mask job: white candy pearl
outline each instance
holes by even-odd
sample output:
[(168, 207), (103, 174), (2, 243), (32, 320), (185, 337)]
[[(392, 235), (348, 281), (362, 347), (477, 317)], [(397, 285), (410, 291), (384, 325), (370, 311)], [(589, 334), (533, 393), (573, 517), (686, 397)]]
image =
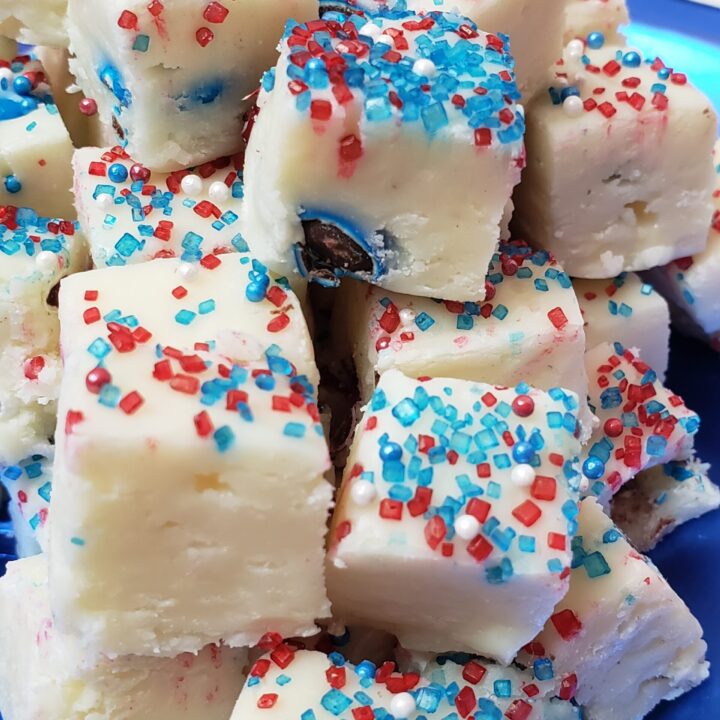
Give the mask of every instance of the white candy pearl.
[(402, 719), (409, 718), (416, 710), (416, 703), (412, 695), (408, 693), (400, 693), (393, 697), (390, 704), (390, 712), (395, 718)]
[(527, 464), (519, 464), (514, 466), (511, 472), (511, 480), (516, 486), (523, 487), (528, 487), (534, 482), (536, 475), (535, 471), (531, 465)]
[(110, 210), (114, 204), (114, 200), (113, 196), (108, 193), (101, 193), (96, 196), (95, 201), (97, 205), (101, 210), (106, 211)]
[(574, 95), (570, 95), (563, 101), (563, 110), (565, 114), (571, 117), (577, 117), (583, 113), (584, 107), (582, 99), (578, 96)]
[(370, 504), (375, 498), (377, 494), (374, 484), (366, 480), (359, 479), (353, 483), (351, 489), (351, 495), (352, 499), (356, 504), (364, 506)]
[(455, 533), (461, 538), (465, 540), (471, 540), (477, 536), (480, 531), (481, 525), (477, 518), (467, 513), (456, 518), (454, 525)]
[(376, 38), (382, 34), (382, 30), (379, 26), (372, 22), (368, 22), (360, 29), (359, 33), (362, 35), (373, 38)]
[(184, 176), (181, 182), (181, 188), (184, 193), (190, 196), (197, 196), (202, 192), (203, 184), (202, 178), (194, 174)]
[(579, 58), (583, 56), (585, 52), (585, 47), (583, 42), (578, 39), (574, 39), (569, 42), (566, 47), (566, 52), (569, 58)]
[(227, 186), (224, 182), (216, 181), (211, 184), (208, 192), (210, 200), (217, 203), (226, 201), (230, 194)]
[(394, 47), (394, 43), (393, 38), (385, 34), (380, 34), (375, 41), (377, 45), (381, 43), (389, 46), (392, 48)]
[(414, 323), (416, 318), (416, 314), (411, 308), (406, 308), (401, 310), (399, 314), (401, 325), (404, 327), (409, 327)]
[(413, 66), (413, 72), (417, 75), (429, 78), (433, 77), (436, 73), (437, 69), (435, 63), (428, 59), (421, 58), (421, 59), (416, 60)]
[(177, 270), (178, 274), (185, 280), (189, 280), (193, 278), (198, 272), (198, 268), (196, 264), (185, 262), (181, 262)]
[(36, 264), (41, 271), (51, 271), (56, 269), (58, 265), (58, 260), (56, 255), (50, 251), (41, 251), (35, 258)]

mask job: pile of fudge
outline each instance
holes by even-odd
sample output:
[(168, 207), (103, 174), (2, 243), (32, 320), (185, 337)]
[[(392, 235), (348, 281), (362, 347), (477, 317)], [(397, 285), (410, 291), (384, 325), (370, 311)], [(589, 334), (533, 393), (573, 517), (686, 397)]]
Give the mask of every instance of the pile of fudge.
[(680, 524), (720, 507), (720, 493), (693, 447), (701, 419), (665, 383), (670, 325), (720, 346), (720, 178), (713, 159), (716, 113), (682, 71), (627, 45), (620, 27), (629, 20), (622, 0), (0, 0), (0, 436), (0, 470), (20, 555), (0, 581), (0, 714), (7, 720), (637, 720), (706, 680), (709, 672), (701, 626), (645, 553)]

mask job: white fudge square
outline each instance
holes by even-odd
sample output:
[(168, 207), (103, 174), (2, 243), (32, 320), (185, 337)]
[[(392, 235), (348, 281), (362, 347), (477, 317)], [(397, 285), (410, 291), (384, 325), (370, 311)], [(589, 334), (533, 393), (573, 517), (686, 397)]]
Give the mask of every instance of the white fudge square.
[(565, 22), (564, 39), (566, 43), (577, 38), (586, 38), (591, 32), (602, 32), (608, 41), (622, 41), (622, 36), (619, 32), (619, 27), (629, 22), (630, 18), (626, 0), (569, 0), (565, 12)]
[(653, 368), (661, 381), (665, 378), (669, 361), (670, 323), (670, 313), (667, 302), (650, 284), (643, 282), (635, 273), (624, 273), (610, 280), (590, 280), (574, 279), (573, 284), (584, 320), (587, 349), (592, 349), (604, 342), (619, 342), (625, 347), (637, 349), (640, 358)]
[[(325, 284), (336, 284), (346, 274), (395, 291), (456, 300), (481, 300), (487, 267), (499, 240), (503, 214), (522, 167), (524, 121), (505, 38), (480, 32), (473, 23), (450, 13), (387, 11), (370, 19), (360, 14), (327, 13), (324, 20), (304, 25), (288, 24), (277, 67), (265, 75), (246, 155), (243, 231), (253, 253), (274, 271), (288, 275), (298, 273)], [(308, 49), (318, 44), (325, 48), (324, 56), (311, 58)]]
[(254, 644), (269, 629), (287, 636), (314, 634), (314, 619), (330, 615), (323, 579), (324, 539), (332, 489), (323, 476), (330, 463), (315, 400), (316, 369), (307, 328), (296, 296), (266, 275), (261, 266), (233, 253), (199, 263), (195, 275), (183, 280), (180, 261), (168, 259), (83, 273), (69, 279), (61, 288), (61, 329), (65, 364), (59, 404), (53, 494), (50, 567), (53, 609), (60, 628), (80, 635), (88, 648), (111, 654), (154, 654), (172, 656), (219, 640), (236, 647)]
[(217, 646), (205, 647), (198, 655), (186, 654), (173, 659), (130, 656), (113, 659), (88, 657), (77, 638), (58, 630), (51, 615), (48, 588), (47, 563), (44, 555), (11, 563), (5, 576), (0, 581), (0, 709), (7, 720), (125, 720), (147, 718), (159, 720), (227, 720), (247, 672), (247, 650)]
[(690, 334), (706, 339), (714, 349), (720, 350), (720, 295), (717, 291), (716, 280), (720, 271), (720, 140), (714, 148), (713, 160), (715, 164), (715, 188), (713, 194), (714, 211), (710, 228), (707, 247), (704, 251), (696, 255), (679, 259), (663, 267), (650, 271), (647, 275), (648, 280), (670, 301), (673, 307), (673, 323)]
[(47, 45), (63, 47), (68, 43), (66, 26), (67, 0), (33, 0), (29, 2), (25, 0), (0, 0), (0, 35), (10, 37), (22, 43), (30, 45)]
[(509, 390), (463, 380), (435, 379), (422, 382), (404, 377), (397, 369), (384, 372), (356, 432), (331, 529), (327, 567), (328, 587), (335, 617), (395, 633), (405, 648), (438, 652), (447, 647), (479, 653), (508, 663), (550, 615), (553, 606), (565, 593), (569, 551), (577, 505), (577, 397), (558, 389), (547, 393), (524, 386)]
[(546, 391), (560, 384), (584, 399), (588, 393), (584, 367), (585, 337), (582, 317), (570, 278), (547, 252), (531, 250), (524, 242), (501, 243), (491, 262), (486, 281), (485, 301), (460, 303), (403, 295), (356, 283), (347, 284), (336, 322), (338, 335), (348, 335), (361, 387), (361, 397), (367, 400), (374, 389), (377, 375), (394, 368), (411, 377), (449, 377), (516, 387), (522, 381)]
[(618, 343), (603, 343), (586, 353), (590, 404), (598, 419), (598, 424), (588, 444), (583, 449), (583, 490), (606, 504), (617, 491), (640, 471), (675, 460), (691, 458), (695, 437), (700, 425), (700, 418), (684, 404), (683, 399), (664, 386), (653, 369), (639, 357)]
[(651, 550), (667, 535), (679, 526), (720, 507), (720, 489), (709, 478), (709, 465), (694, 459), (685, 461), (668, 463), (640, 473), (612, 499), (612, 518), (637, 550), (644, 552)]
[(79, 221), (87, 236), (93, 260), (97, 267), (131, 264), (156, 258), (179, 257), (188, 262), (194, 262), (209, 254), (231, 251), (247, 252), (247, 246), (240, 232), (239, 218), (243, 195), (241, 168), (243, 159), (238, 156), (208, 162), (197, 168), (169, 173), (154, 172), (135, 162), (119, 147), (105, 149), (87, 148), (77, 150), (73, 159), (74, 185)]
[(4, 485), (9, 495), (8, 505), (16, 541), (16, 549), (18, 557), (25, 557), (48, 551), (48, 526), (49, 508), (52, 490), (52, 453), (48, 456), (34, 455), (24, 459), (16, 464), (3, 466), (0, 472), (0, 484)]
[(55, 422), (55, 403), (59, 374), (59, 327), (57, 315), (57, 285), (63, 276), (85, 269), (88, 261), (84, 241), (75, 222), (41, 217), (31, 210), (0, 205), (0, 361), (0, 371), (3, 381), (0, 391), (0, 464), (12, 464), (36, 452), (45, 453), (49, 450), (48, 439), (53, 433)]
[(276, 46), (288, 16), (300, 21), (317, 17), (317, 0), (285, 0), (276, 3), (265, 0), (216, 1), (184, 0), (163, 3), (144, 0), (108, 0), (99, 4), (94, 0), (69, 0), (68, 7), (70, 46), (76, 59), (70, 64), (83, 92), (97, 101), (102, 121), (112, 126), (132, 157), (154, 170), (178, 169), (237, 152), (241, 147), (242, 114), (248, 105), (247, 96), (255, 91), (263, 71), (277, 60)]
[(705, 660), (706, 645), (702, 638), (702, 628), (649, 559), (634, 550), (593, 499), (586, 499), (581, 504), (578, 535), (573, 542), (574, 557), (569, 592), (558, 605), (551, 619), (531, 647), (537, 653), (547, 653), (557, 672), (575, 673), (577, 680), (576, 698), (588, 720), (640, 720), (660, 701), (675, 698), (705, 680), (708, 675), (708, 664)]
[(0, 204), (10, 204), (31, 208), (42, 215), (73, 219), (75, 215), (71, 192), (72, 178), (70, 164), (72, 153), (72, 143), (51, 94), (41, 64), (28, 54), (9, 60), (0, 60), (0, 90), (3, 95), (3, 107), (0, 113)]
[(571, 277), (611, 278), (624, 271), (645, 270), (697, 252), (705, 247), (711, 214), (712, 170), (710, 155), (716, 134), (716, 116), (707, 98), (687, 82), (685, 74), (669, 70), (659, 59), (648, 64), (637, 51), (606, 43), (591, 34), (585, 44), (585, 54), (580, 57), (567, 50), (564, 63), (555, 67), (555, 80), (548, 94), (539, 97), (528, 111), (527, 145), (528, 161), (521, 185), (515, 195), (517, 232), (555, 254)]
[(422, 676), (415, 672), (399, 673), (391, 661), (377, 667), (368, 660), (353, 666), (338, 653), (328, 656), (315, 652), (292, 649), (282, 645), (255, 663), (230, 720), (287, 720), (291, 718), (330, 720), (339, 717), (351, 717), (355, 720), (398, 717), (406, 719), (467, 717), (486, 718), (507, 718), (511, 720), (569, 720), (580, 717), (580, 710), (568, 702), (539, 696), (530, 697), (522, 690), (532, 683), (532, 676), (514, 667), (501, 667), (486, 661), (469, 660), (462, 664), (447, 660), (431, 663)]

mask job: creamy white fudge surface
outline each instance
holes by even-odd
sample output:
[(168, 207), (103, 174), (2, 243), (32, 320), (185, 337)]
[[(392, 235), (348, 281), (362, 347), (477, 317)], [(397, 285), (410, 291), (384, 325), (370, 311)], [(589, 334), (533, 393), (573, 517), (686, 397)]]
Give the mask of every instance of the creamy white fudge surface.
[(109, 654), (176, 655), (221, 640), (232, 646), (251, 645), (268, 630), (299, 636), (315, 633), (314, 619), (330, 616), (323, 578), (324, 539), (333, 490), (323, 477), (330, 463), (316, 404), (317, 375), (310, 338), (299, 304), (292, 292), (267, 275), (262, 265), (235, 254), (212, 256), (193, 267), (172, 258), (78, 274), (62, 284), (60, 308), (64, 365), (56, 432), (50, 566), (53, 609), (60, 628), (80, 635), (88, 648)]
[(706, 645), (698, 622), (648, 558), (636, 553), (593, 498), (581, 502), (578, 534), (573, 541), (573, 567), (570, 577), (570, 590), (557, 607), (542, 633), (528, 648), (531, 657), (548, 655), (557, 673), (574, 673), (577, 683), (575, 698), (589, 720), (641, 720), (658, 702), (675, 698), (708, 678), (708, 664), (705, 660)]
[(715, 188), (713, 194), (714, 209), (706, 250), (696, 255), (679, 259), (663, 267), (648, 272), (648, 279), (673, 305), (673, 323), (684, 330), (708, 341), (715, 350), (720, 350), (720, 295), (717, 291), (717, 281), (720, 271), (720, 141), (717, 141), (712, 159), (715, 164)]
[(68, 42), (66, 24), (67, 0), (0, 0), (0, 34), (14, 39), (25, 44), (34, 45), (46, 45), (62, 47), (66, 46)]
[(72, 176), (70, 165), (72, 154), (72, 143), (51, 94), (41, 63), (28, 54), (8, 60), (0, 60), (0, 94), (2, 98), (0, 105), (0, 203), (28, 207), (43, 215), (73, 219), (75, 215), (71, 194)]
[(83, 92), (97, 102), (101, 119), (113, 128), (131, 156), (152, 169), (164, 171), (183, 168), (238, 151), (241, 147), (242, 113), (249, 105), (247, 96), (254, 92), (262, 74), (277, 58), (276, 46), (288, 17), (301, 21), (317, 17), (317, 0), (284, 0), (280, 3), (266, 0), (213, 1), (201, 0), (176, 0), (166, 3), (143, 0), (68, 0), (68, 28), (71, 50), (76, 58), (70, 65)]
[[(264, 77), (246, 156), (243, 232), (252, 251), (273, 270), (288, 275), (298, 273), (325, 284), (337, 284), (341, 276), (353, 276), (394, 291), (455, 300), (482, 300), (487, 268), (500, 238), (503, 214), (523, 164), (523, 116), (506, 37), (484, 33), (471, 22), (451, 13), (389, 11), (376, 15), (327, 13), (324, 20), (304, 25), (289, 23), (281, 45), (281, 60)], [(320, 45), (326, 50), (321, 57), (312, 57), (308, 49)]]
[(612, 518), (636, 548), (643, 552), (649, 551), (678, 526), (720, 507), (720, 488), (709, 479), (710, 465), (693, 459), (679, 462), (671, 462), (640, 473), (615, 496), (612, 502)]
[(645, 283), (635, 273), (624, 273), (610, 280), (590, 280), (574, 279), (573, 284), (584, 320), (586, 343), (589, 350), (604, 342), (619, 342), (625, 347), (637, 349), (640, 358), (653, 368), (661, 381), (665, 378), (669, 361), (670, 323), (670, 313), (667, 302), (649, 283)]
[(15, 536), (18, 556), (25, 557), (47, 551), (49, 506), (52, 492), (52, 453), (47, 457), (40, 455), (33, 455), (13, 465), (6, 465), (0, 469), (0, 483), (5, 486), (9, 496), (9, 508)]
[(586, 365), (589, 387), (589, 402), (599, 421), (589, 443), (582, 449), (583, 492), (598, 498), (604, 505), (629, 480), (643, 470), (675, 460), (688, 459), (692, 454), (694, 439), (700, 425), (700, 418), (684, 404), (683, 399), (664, 386), (653, 369), (639, 357), (619, 343), (603, 343), (586, 353)]
[(290, 646), (280, 645), (255, 663), (230, 720), (252, 720), (264, 718), (283, 720), (332, 720), (338, 717), (351, 717), (355, 720), (391, 719), (420, 720), (424, 718), (507, 718), (511, 720), (568, 720), (581, 717), (580, 709), (558, 698), (547, 698), (538, 694), (532, 675), (513, 667), (501, 667), (487, 661), (468, 658), (458, 662), (444, 658), (430, 664), (422, 675), (416, 672), (398, 673), (392, 661), (378, 666), (367, 660), (353, 665), (338, 653), (324, 654), (302, 650), (295, 652)]
[[(562, 38), (565, 21), (565, 0), (546, 0), (541, 3), (530, 0), (514, 0), (499, 2), (495, 0), (348, 0), (341, 2), (334, 0), (320, 0), (321, 13), (338, 9), (368, 13), (407, 9), (414, 12), (444, 11), (457, 13), (472, 20), (478, 27), (490, 32), (501, 32), (509, 36), (518, 85), (524, 97), (529, 98), (545, 87), (547, 80), (547, 71), (556, 59), (562, 48)], [(542, 27), (542, 32), (537, 32), (538, 27)]]
[(88, 657), (77, 637), (60, 631), (52, 618), (49, 599), (47, 562), (44, 555), (9, 563), (6, 575), (0, 581), (0, 710), (6, 720), (220, 720), (227, 720), (247, 673), (247, 650), (218, 646), (208, 646), (195, 655), (187, 653), (175, 658), (160, 658), (129, 656), (113, 659)]
[(687, 82), (686, 76), (665, 66), (660, 60), (647, 62), (637, 51), (617, 45), (603, 43), (602, 33), (593, 33), (584, 41), (573, 41), (566, 50), (563, 62), (555, 66), (555, 78), (547, 94), (541, 95), (528, 111), (527, 144), (528, 164), (515, 196), (517, 232), (554, 253), (571, 277), (610, 278), (629, 270), (645, 270), (703, 250), (707, 242), (707, 229), (712, 213), (713, 170), (710, 155), (716, 135), (716, 116), (707, 98)]
[(367, 400), (375, 387), (376, 375), (395, 368), (412, 377), (449, 377), (512, 386), (524, 382), (544, 390), (557, 386), (558, 382), (584, 399), (588, 393), (584, 365), (585, 339), (582, 317), (570, 278), (547, 252), (531, 250), (524, 242), (502, 243), (491, 263), (485, 285), (485, 300), (477, 302), (442, 301), (393, 293), (371, 286), (348, 282), (344, 287), (345, 296), (338, 306), (335, 320), (337, 336), (348, 336), (361, 387), (361, 396)]
[(578, 397), (564, 390), (541, 391), (524, 386), (502, 390), (491, 385), (442, 378), (417, 381), (391, 369), (382, 375), (356, 432), (331, 527), (327, 566), (328, 589), (336, 618), (393, 632), (406, 648), (438, 652), (448, 648), (485, 654), (507, 664), (548, 618), (553, 606), (566, 593), (570, 543), (575, 527), (579, 476), (575, 468), (580, 445), (576, 438)]
[(0, 390), (0, 464), (13, 464), (35, 452), (46, 453), (55, 423), (55, 407), (60, 369), (59, 356), (59, 327), (57, 315), (57, 285), (63, 276), (85, 269), (88, 261), (84, 240), (75, 222), (41, 217), (31, 210), (0, 205), (0, 347), (0, 370), (3, 380)]
[(8, 61), (12, 60), (17, 54), (17, 43), (9, 38), (0, 36), (0, 59)]
[(232, 251), (247, 252), (247, 246), (240, 232), (239, 216), (244, 192), (241, 173), (242, 157), (223, 158), (192, 169), (168, 173), (153, 172), (132, 160), (120, 147), (104, 148), (84, 148), (76, 151), (73, 160), (75, 197), (80, 223), (87, 235), (94, 263), (97, 267), (131, 264), (157, 258), (178, 257), (193, 263), (208, 254)]
[(607, 40), (622, 43), (623, 38), (618, 29), (622, 25), (628, 23), (630, 19), (626, 0), (569, 0), (566, 5), (565, 18), (564, 41), (568, 42), (576, 38), (584, 38), (593, 32), (602, 32)]

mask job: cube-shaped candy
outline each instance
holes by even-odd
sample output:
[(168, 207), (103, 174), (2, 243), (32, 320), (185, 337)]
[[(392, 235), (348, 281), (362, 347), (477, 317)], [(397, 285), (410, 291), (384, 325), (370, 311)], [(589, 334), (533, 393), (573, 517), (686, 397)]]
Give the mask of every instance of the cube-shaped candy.
[(169, 173), (153, 172), (131, 160), (120, 147), (110, 149), (86, 148), (76, 151), (73, 161), (75, 194), (80, 223), (87, 235), (94, 263), (97, 267), (131, 264), (159, 257), (178, 257), (191, 263), (211, 253), (233, 251), (248, 252), (239, 228), (239, 216), (243, 194), (240, 157), (226, 158), (207, 163), (197, 168)]
[(66, 46), (68, 42), (66, 26), (67, 0), (33, 0), (29, 3), (25, 0), (0, 0), (0, 35), (12, 38), (25, 44), (34, 45), (48, 45), (62, 47)]
[(647, 278), (673, 305), (673, 323), (687, 332), (707, 340), (713, 348), (720, 351), (720, 295), (717, 291), (716, 280), (720, 271), (720, 140), (714, 150), (715, 176), (715, 189), (713, 195), (714, 211), (712, 219), (707, 247), (704, 251), (694, 256), (681, 258), (665, 266), (649, 272)]
[[(470, 19), (479, 27), (487, 31), (504, 33), (509, 36), (515, 64), (518, 86), (525, 97), (531, 97), (546, 85), (548, 71), (562, 49), (562, 36), (565, 23), (565, 0), (550, 0), (540, 3), (529, 0), (515, 0), (508, 2), (496, 2), (492, 0), (346, 0), (342, 3), (335, 0), (320, 0), (321, 11), (341, 10), (371, 13), (402, 9), (418, 12), (441, 11), (456, 12)], [(538, 27), (544, 28), (542, 33), (535, 32)]]
[(610, 41), (622, 42), (622, 36), (618, 31), (619, 27), (630, 21), (626, 0), (569, 0), (566, 6), (564, 39), (566, 43), (578, 38), (584, 38), (593, 32), (602, 32), (605, 38)]
[(79, 274), (68, 279), (61, 288), (62, 343), (65, 362), (59, 407), (51, 531), (53, 610), (62, 629), (79, 634), (90, 648), (113, 654), (176, 654), (222, 640), (233, 646), (251, 645), (270, 629), (286, 636), (313, 634), (315, 618), (330, 615), (323, 579), (324, 539), (332, 489), (323, 476), (330, 463), (315, 400), (316, 373), (309, 333), (293, 293), (265, 275), (257, 262), (252, 269), (235, 253), (202, 260), (194, 277), (182, 278), (180, 260), (167, 259)]
[(16, 541), (17, 556), (25, 557), (47, 551), (48, 517), (52, 486), (52, 454), (49, 458), (41, 455), (33, 455), (14, 465), (7, 465), (0, 470), (0, 484), (4, 485), (9, 495), (9, 509)]
[(288, 17), (301, 21), (317, 17), (317, 0), (285, 0), (281, 3), (264, 0), (148, 2), (144, 0), (70, 0), (68, 4), (68, 29), (72, 54), (76, 55), (71, 67), (83, 92), (97, 102), (101, 119), (113, 128), (131, 156), (153, 170), (180, 169), (239, 151), (241, 144), (242, 114), (265, 69), (276, 61), (276, 46)]
[(573, 542), (573, 567), (570, 578), (570, 591), (558, 605), (544, 630), (528, 649), (533, 653), (549, 656), (557, 674), (573, 673), (577, 680), (576, 698), (588, 720), (640, 720), (660, 701), (675, 698), (703, 681), (708, 675), (708, 664), (705, 660), (706, 647), (700, 625), (652, 563), (633, 549), (593, 499), (589, 498), (581, 503), (578, 535)]
[(709, 466), (694, 459), (686, 461), (668, 463), (640, 473), (612, 499), (612, 518), (636, 548), (644, 553), (650, 550), (662, 539), (680, 525), (720, 507), (720, 489), (708, 478)]
[(705, 247), (711, 214), (713, 171), (710, 156), (716, 133), (716, 117), (708, 99), (687, 82), (686, 76), (665, 66), (659, 59), (649, 63), (636, 51), (603, 42), (602, 33), (591, 33), (584, 43), (569, 44), (563, 63), (556, 66), (555, 80), (548, 94), (539, 97), (528, 111), (527, 147), (528, 164), (515, 197), (517, 226), (522, 236), (553, 252), (571, 277), (610, 278), (629, 270), (645, 270), (697, 252)]
[(43, 215), (70, 218), (75, 216), (71, 193), (72, 179), (71, 167), (72, 143), (51, 95), (41, 64), (28, 54), (8, 61), (0, 59), (0, 93), (3, 97), (0, 112), (0, 203), (28, 207)]
[(619, 342), (625, 347), (637, 349), (640, 358), (654, 369), (660, 380), (664, 379), (669, 362), (670, 314), (667, 302), (650, 284), (643, 282), (635, 273), (624, 273), (611, 280), (589, 280), (575, 279), (573, 283), (584, 321), (587, 347), (589, 351), (604, 342)]
[(4, 379), (0, 391), (0, 464), (13, 464), (37, 451), (47, 452), (47, 442), (54, 429), (55, 409), (53, 402), (56, 397), (59, 366), (59, 326), (57, 316), (57, 286), (61, 278), (69, 273), (85, 269), (88, 261), (84, 241), (74, 222), (39, 217), (34, 211), (7, 206), (0, 206), (0, 343), (0, 373)]
[(59, 720), (101, 718), (105, 720), (127, 720), (131, 718), (153, 718), (157, 720), (227, 720), (246, 676), (247, 650), (210, 645), (196, 655), (187, 654), (174, 658), (160, 658), (128, 656), (113, 659), (89, 657), (77, 638), (58, 629), (53, 620), (49, 603), (47, 562), (44, 555), (11, 563), (6, 576), (0, 580), (0, 709), (7, 720)]
[(481, 653), (507, 663), (549, 616), (553, 606), (565, 594), (570, 542), (574, 532), (579, 476), (574, 468), (580, 445), (576, 438), (577, 397), (562, 390), (541, 391), (524, 386), (511, 390), (462, 380), (436, 379), (417, 382), (392, 369), (384, 373), (358, 427), (332, 525), (327, 571), (329, 592), (336, 617), (387, 630), (397, 635), (405, 647), (436, 652), (448, 647)]
[(403, 295), (356, 283), (348, 283), (336, 319), (337, 335), (348, 335), (361, 386), (361, 395), (366, 401), (374, 389), (376, 376), (394, 367), (410, 377), (449, 377), (512, 386), (524, 381), (545, 391), (560, 384), (584, 400), (588, 392), (584, 366), (585, 338), (582, 319), (570, 278), (547, 252), (531, 250), (524, 242), (502, 243), (491, 263), (485, 285), (486, 299), (479, 302), (453, 302)]
[(522, 167), (524, 121), (506, 38), (481, 32), (473, 23), (454, 14), (437, 12), (418, 14), (388, 10), (379, 16), (328, 14), (325, 20), (304, 25), (288, 24), (277, 67), (265, 75), (246, 157), (243, 231), (252, 251), (272, 269), (288, 275), (294, 272), (326, 284), (335, 284), (342, 275), (353, 276), (396, 291), (455, 300), (482, 300), (485, 274), (499, 239), (503, 213)]
[(238, 700), (231, 720), (287, 720), (296, 718), (322, 720), (350, 717), (360, 720), (392, 717), (404, 720), (452, 718), (507, 718), (511, 720), (569, 720), (581, 718), (580, 710), (570, 703), (522, 692), (532, 683), (532, 676), (514, 667), (501, 667), (485, 661), (468, 660), (464, 665), (448, 660), (432, 663), (422, 676), (415, 672), (399, 673), (391, 661), (377, 667), (368, 660), (353, 666), (338, 653), (329, 655), (307, 651), (293, 652), (289, 646), (280, 645), (274, 651), (258, 660), (251, 669), (250, 676)]
[(17, 53), (17, 44), (12, 40), (6, 37), (0, 36), (0, 59), (7, 61), (9, 61), (16, 57)]
[(694, 439), (700, 424), (700, 418), (686, 406), (682, 398), (663, 386), (654, 370), (640, 358), (619, 343), (602, 343), (586, 354), (589, 389), (589, 402), (599, 421), (589, 443), (583, 450), (583, 490), (606, 504), (625, 483), (641, 471), (670, 461), (688, 459), (692, 454)]

